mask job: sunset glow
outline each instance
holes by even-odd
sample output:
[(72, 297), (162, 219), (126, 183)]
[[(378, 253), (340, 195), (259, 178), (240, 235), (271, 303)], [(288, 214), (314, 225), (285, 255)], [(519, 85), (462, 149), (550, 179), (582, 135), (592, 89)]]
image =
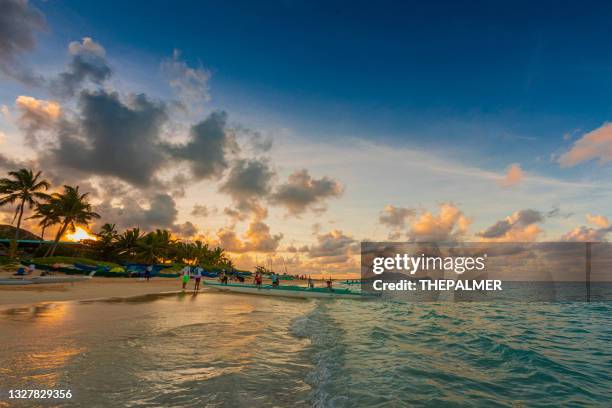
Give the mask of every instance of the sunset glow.
[(65, 238), (69, 240), (70, 241), (76, 242), (84, 240), (97, 240), (96, 236), (93, 235), (84, 229), (80, 227), (76, 227), (75, 231), (73, 233), (65, 235)]

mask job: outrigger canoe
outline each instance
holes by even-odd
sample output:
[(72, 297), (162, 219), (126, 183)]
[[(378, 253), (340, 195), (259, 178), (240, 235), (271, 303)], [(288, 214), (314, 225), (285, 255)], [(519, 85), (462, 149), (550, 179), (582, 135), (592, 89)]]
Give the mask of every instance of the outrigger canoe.
[(265, 285), (259, 286), (255, 285), (235, 284), (227, 284), (215, 283), (207, 281), (203, 281), (205, 287), (209, 287), (216, 290), (227, 292), (250, 294), (268, 296), (288, 297), (297, 298), (321, 298), (344, 299), (351, 299), (360, 300), (377, 298), (377, 296), (352, 291), (348, 289), (307, 288), (298, 286), (282, 286), (274, 287), (271, 285)]

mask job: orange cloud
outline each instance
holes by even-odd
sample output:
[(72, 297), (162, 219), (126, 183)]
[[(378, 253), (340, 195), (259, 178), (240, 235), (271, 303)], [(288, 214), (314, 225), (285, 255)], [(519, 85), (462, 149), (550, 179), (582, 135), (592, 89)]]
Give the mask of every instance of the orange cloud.
[(476, 234), (484, 241), (491, 242), (528, 242), (535, 241), (543, 231), (537, 224), (544, 221), (543, 215), (538, 211), (530, 209), (526, 209), (515, 212), (506, 218), (499, 221), (482, 231)]
[(500, 182), (500, 185), (504, 187), (510, 187), (515, 185), (519, 183), (524, 177), (524, 173), (519, 163), (512, 163), (508, 168), (504, 177)]
[(579, 226), (568, 232), (561, 237), (561, 241), (580, 242), (600, 242), (605, 240), (605, 236), (609, 233), (611, 228), (592, 228), (584, 226)]
[(17, 97), (15, 102), (17, 107), (22, 113), (22, 117), (25, 115), (29, 115), (36, 118), (40, 121), (48, 122), (57, 120), (62, 114), (62, 110), (60, 104), (54, 101), (50, 101), (39, 99), (33, 97), (21, 95)]
[(423, 242), (428, 241), (443, 241), (454, 240), (466, 233), (471, 222), (469, 218), (465, 217), (462, 211), (457, 208), (453, 203), (444, 203), (440, 205), (440, 210), (438, 216), (428, 211), (423, 212), (413, 223), (409, 232), (410, 240)]
[(559, 158), (559, 164), (563, 167), (571, 167), (583, 162), (595, 159), (598, 159), (599, 163), (604, 163), (612, 160), (612, 124), (606, 123), (600, 127), (586, 134), (574, 143), (571, 149)]
[(608, 218), (602, 215), (597, 215), (587, 214), (586, 217), (587, 221), (592, 224), (601, 228), (607, 228), (610, 226)]

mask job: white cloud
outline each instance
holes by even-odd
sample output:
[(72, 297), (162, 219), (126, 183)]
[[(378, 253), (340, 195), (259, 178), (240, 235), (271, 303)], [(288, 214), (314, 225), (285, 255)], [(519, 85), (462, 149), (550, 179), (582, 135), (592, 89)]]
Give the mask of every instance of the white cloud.
[(81, 42), (76, 41), (70, 42), (68, 49), (71, 55), (78, 55), (83, 53), (96, 55), (100, 57), (105, 57), (106, 53), (104, 47), (100, 44), (96, 42), (89, 37), (84, 37)]

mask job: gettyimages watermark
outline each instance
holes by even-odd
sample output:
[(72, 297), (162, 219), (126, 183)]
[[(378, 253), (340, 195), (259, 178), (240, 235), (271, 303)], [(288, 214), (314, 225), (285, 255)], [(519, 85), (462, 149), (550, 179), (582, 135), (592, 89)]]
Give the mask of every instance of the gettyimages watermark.
[(612, 301), (612, 243), (493, 243), (471, 242), (413, 243), (361, 242), (361, 286), (364, 293), (372, 293), (414, 301), (511, 301), (534, 302), (569, 301)]

